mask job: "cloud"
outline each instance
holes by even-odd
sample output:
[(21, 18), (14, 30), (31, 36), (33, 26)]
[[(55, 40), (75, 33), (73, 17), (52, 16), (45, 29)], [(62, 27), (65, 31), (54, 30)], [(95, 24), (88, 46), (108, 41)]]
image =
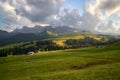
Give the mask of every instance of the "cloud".
[(67, 26), (68, 26), (72, 27), (77, 28), (79, 23), (80, 23), (81, 16), (79, 12), (79, 10), (68, 7), (69, 8), (63, 8), (54, 18), (54, 20), (52, 20), (51, 24), (55, 26), (64, 26), (62, 25)]
[(64, 1), (65, 0), (13, 0), (13, 2), (9, 2), (15, 9), (16, 14), (22, 16), (23, 16), (28, 19), (32, 21), (33, 22), (39, 22), (46, 23), (48, 18), (52, 16), (53, 15), (57, 14), (58, 13), (60, 8)]
[[(98, 23), (95, 27), (95, 30), (98, 31), (102, 32), (105, 33), (103, 32), (108, 33), (118, 33), (116, 34), (120, 33), (120, 28), (119, 24), (120, 25), (118, 21), (115, 17), (113, 19), (113, 17), (111, 19), (111, 16), (115, 15), (114, 16), (116, 16), (118, 19), (120, 16), (120, 7), (119, 3), (120, 5), (120, 0), (89, 0), (91, 1), (87, 2), (85, 6), (86, 6), (85, 9), (87, 12), (94, 16), (96, 16), (96, 19), (99, 19)], [(93, 22), (96, 20), (94, 19), (92, 22)]]
[(95, 15), (93, 15), (87, 12), (86, 12), (82, 15), (81, 19), (82, 21), (80, 22), (82, 22), (80, 26), (80, 28), (82, 28), (84, 30), (91, 31), (95, 31), (96, 24), (97, 25), (100, 21), (100, 19)]
[(2, 21), (3, 23), (9, 25), (7, 26), (11, 26), (14, 30), (14, 28), (19, 27), (19, 28), (25, 25), (30, 26), (34, 26), (36, 24), (45, 25), (50, 23), (48, 23), (51, 17), (52, 20), (53, 16), (53, 15), (57, 14), (59, 10), (61, 5), (63, 4), (64, 0), (0, 0), (0, 15), (4, 16), (3, 17)]
[(3, 17), (1, 21), (3, 23), (7, 25), (6, 27), (5, 25), (5, 29), (7, 27), (12, 27), (13, 29), (17, 27), (20, 27), (24, 25), (30, 25), (33, 23), (31, 21), (26, 18), (16, 14), (15, 9), (15, 7), (11, 6), (9, 3), (4, 1), (5, 2), (0, 1), (0, 11), (1, 9), (0, 15), (4, 16)]
[[(118, 0), (90, 0), (86, 2), (85, 7), (84, 13), (81, 15), (80, 16), (79, 10), (71, 8), (67, 7), (69, 8), (65, 8), (60, 11), (58, 15), (55, 16), (56, 20), (52, 20), (55, 25), (67, 25), (73, 27), (78, 28), (82, 30), (93, 31), (93, 32), (97, 31), (99, 31), (95, 28), (99, 26), (97, 25), (104, 25), (100, 27), (102, 28), (100, 29), (104, 29), (100, 31), (103, 31), (103, 33), (106, 27), (107, 26), (107, 31), (112, 33), (113, 27), (115, 31), (116, 31), (115, 29), (118, 29), (114, 27), (117, 27), (118, 25), (116, 26), (116, 22), (112, 22), (112, 24), (110, 24), (109, 20), (111, 15), (115, 15), (120, 16), (118, 15), (119, 11), (119, 10), (116, 9), (120, 9), (119, 7), (120, 5), (119, 6), (120, 1)], [(104, 24), (106, 23), (109, 22), (109, 25), (107, 25)]]
[(79, 10), (77, 9), (73, 9), (75, 8), (67, 7), (69, 8), (64, 8), (60, 11), (58, 15), (56, 15), (54, 20), (52, 20), (52, 24), (55, 26), (63, 26), (63, 25), (72, 27), (80, 29), (81, 31), (84, 30), (90, 31), (94, 31), (97, 24), (98, 24), (100, 20), (97, 16), (90, 14), (92, 13), (86, 12), (84, 12), (81, 16)]
[[(97, 31), (105, 33), (107, 32), (112, 33), (120, 33), (120, 26), (119, 28), (120, 22), (119, 23), (120, 13), (120, 0), (86, 0), (86, 2), (84, 6), (84, 10), (81, 15), (81, 13), (80, 10), (70, 7), (64, 7), (62, 6), (66, 0), (0, 0), (0, 15), (2, 15), (3, 16), (2, 23), (9, 25), (5, 27), (11, 27), (11, 29), (18, 28), (19, 26), (19, 28), (26, 25), (29, 26), (33, 26), (37, 24), (44, 25), (63, 26), (63, 25), (72, 27), (77, 28), (82, 30), (93, 31), (93, 32)], [(114, 17), (112, 16), (115, 16), (119, 19), (117, 19)]]
[(120, 14), (120, 0), (107, 0), (105, 1), (104, 1), (100, 4), (102, 4), (100, 7), (101, 10), (104, 10), (107, 15), (116, 14), (119, 16), (120, 16), (119, 12)]
[[(113, 33), (116, 34), (120, 34), (120, 28), (119, 24), (120, 26), (120, 21), (116, 22), (110, 21), (109, 19), (109, 21), (101, 23), (98, 25), (97, 25), (96, 29), (98, 32), (110, 34), (110, 33), (113, 34)], [(103, 26), (104, 26), (104, 27), (103, 28)]]
[(108, 17), (113, 14), (115, 14), (119, 16), (120, 16), (120, 7), (119, 3), (120, 5), (120, 0), (90, 0), (90, 2), (88, 3), (86, 3), (86, 10), (92, 14), (95, 15), (106, 15)]

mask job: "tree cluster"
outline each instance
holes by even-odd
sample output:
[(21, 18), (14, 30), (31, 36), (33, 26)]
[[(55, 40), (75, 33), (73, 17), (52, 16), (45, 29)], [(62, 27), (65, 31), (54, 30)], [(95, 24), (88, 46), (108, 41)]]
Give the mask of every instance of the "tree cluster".
[(19, 45), (15, 46), (11, 48), (8, 48), (0, 49), (0, 56), (14, 55), (18, 55), (27, 54), (30, 52), (46, 51), (57, 50), (59, 50), (64, 49), (64, 48), (57, 45), (56, 46), (56, 42), (55, 44), (52, 40), (47, 40), (43, 41), (39, 41), (33, 42), (29, 42)]
[(97, 40), (93, 38), (87, 37), (83, 38), (85, 39), (69, 39), (65, 41), (66, 46), (65, 44), (65, 46), (60, 46), (56, 44), (56, 43), (51, 40), (37, 41), (27, 42), (16, 46), (9, 48), (11, 47), (0, 49), (0, 57), (3, 57), (9, 55), (22, 55), (22, 54), (26, 55), (30, 52), (34, 52), (37, 53), (39, 51), (48, 51), (57, 50), (70, 49), (75, 48), (86, 47), (90, 46), (101, 47), (105, 45), (111, 44), (116, 42), (120, 42), (120, 40), (118, 39), (116, 39), (111, 37), (107, 38), (107, 40), (104, 39), (104, 38), (100, 40)]

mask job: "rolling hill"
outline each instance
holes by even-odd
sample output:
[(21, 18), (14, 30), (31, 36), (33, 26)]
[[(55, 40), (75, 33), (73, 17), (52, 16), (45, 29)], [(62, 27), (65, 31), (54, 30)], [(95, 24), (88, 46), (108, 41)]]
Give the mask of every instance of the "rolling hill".
[(37, 55), (19, 56), (12, 56), (0, 58), (0, 67), (1, 65), (0, 72), (0, 79), (3, 80), (44, 80), (119, 80), (120, 78), (120, 72), (119, 74), (120, 68), (120, 58), (119, 60), (120, 54), (120, 43), (115, 43), (117, 44), (114, 44), (100, 48), (96, 48), (92, 47), (76, 49), (60, 51), (56, 51), (42, 52), (35, 54)]

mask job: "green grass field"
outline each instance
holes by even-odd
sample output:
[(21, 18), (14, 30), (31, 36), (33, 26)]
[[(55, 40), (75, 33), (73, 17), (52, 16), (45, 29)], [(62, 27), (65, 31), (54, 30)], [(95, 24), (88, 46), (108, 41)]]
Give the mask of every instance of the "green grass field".
[(88, 47), (90, 48), (84, 48), (71, 50), (57, 51), (46, 52), (42, 52), (38, 54), (32, 55), (11, 56), (5, 57), (0, 58), (0, 80), (120, 80), (120, 43), (116, 44), (100, 48)]

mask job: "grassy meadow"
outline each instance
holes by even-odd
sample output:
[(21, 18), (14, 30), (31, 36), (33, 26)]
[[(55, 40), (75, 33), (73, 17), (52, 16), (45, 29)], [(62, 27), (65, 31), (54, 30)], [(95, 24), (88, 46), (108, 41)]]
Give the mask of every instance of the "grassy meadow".
[(24, 55), (16, 56), (0, 57), (0, 80), (120, 80), (120, 43), (118, 43), (116, 44), (107, 46), (99, 48), (92, 47), (76, 49), (55, 51), (44, 52), (38, 53), (34, 55)]

